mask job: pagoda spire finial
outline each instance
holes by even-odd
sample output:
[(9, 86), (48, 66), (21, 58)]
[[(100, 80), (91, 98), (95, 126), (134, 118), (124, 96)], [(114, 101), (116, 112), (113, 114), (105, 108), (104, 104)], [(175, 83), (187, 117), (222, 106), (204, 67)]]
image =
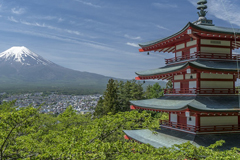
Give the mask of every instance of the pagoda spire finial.
[(207, 0), (200, 0), (197, 2), (198, 6), (197, 9), (201, 11), (199, 12), (198, 13), (199, 17), (205, 17), (207, 13), (208, 12), (204, 10), (207, 9), (207, 5), (204, 4), (207, 4)]
[(197, 12), (199, 16), (198, 20), (194, 22), (193, 23), (193, 24), (198, 25), (213, 25), (212, 22), (212, 20), (209, 20), (205, 17), (207, 13), (208, 12), (204, 10), (207, 9), (207, 5), (205, 4), (207, 4), (207, 0), (200, 0), (196, 3), (198, 4), (197, 9), (201, 11)]

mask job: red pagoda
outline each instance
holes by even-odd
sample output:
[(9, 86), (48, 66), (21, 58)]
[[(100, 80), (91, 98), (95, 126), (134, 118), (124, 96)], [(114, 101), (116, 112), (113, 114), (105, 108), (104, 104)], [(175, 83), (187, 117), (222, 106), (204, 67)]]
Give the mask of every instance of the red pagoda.
[(144, 143), (148, 143), (156, 147), (166, 146), (167, 147), (189, 141), (197, 145), (208, 145), (218, 140), (223, 139), (227, 142), (225, 146), (227, 148), (240, 146), (236, 145), (236, 138), (240, 138), (240, 115), (238, 91), (235, 87), (235, 83), (239, 75), (239, 61), (240, 59), (238, 55), (233, 54), (233, 50), (240, 48), (240, 29), (236, 29), (220, 27), (215, 26), (212, 21), (206, 18), (207, 0), (198, 0), (199, 19), (192, 23), (189, 22), (185, 27), (178, 32), (168, 37), (150, 42), (139, 44), (140, 48), (139, 52), (171, 52), (176, 55), (172, 58), (165, 60), (166, 66), (160, 68), (137, 72), (136, 80), (150, 80), (154, 79), (163, 80), (171, 80), (174, 88), (165, 90), (165, 96), (155, 99), (131, 101), (131, 109), (136, 109), (160, 112), (167, 112), (169, 115), (169, 120), (165, 121), (160, 121), (161, 130), (159, 130), (157, 136), (148, 130), (125, 130), (126, 137)]

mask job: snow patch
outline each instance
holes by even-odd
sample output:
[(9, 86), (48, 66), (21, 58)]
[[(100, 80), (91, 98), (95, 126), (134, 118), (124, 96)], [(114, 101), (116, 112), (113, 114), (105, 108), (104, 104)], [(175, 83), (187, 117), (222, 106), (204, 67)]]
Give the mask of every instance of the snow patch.
[(23, 46), (19, 47), (18, 47), (14, 46), (16, 47), (11, 47), (11, 48), (5, 51), (0, 54), (0, 59), (1, 59), (5, 61), (13, 60), (13, 61), (21, 63), (23, 65), (35, 65), (28, 62), (30, 61), (26, 62), (29, 58), (32, 59), (32, 63), (38, 64), (39, 63), (44, 65), (48, 65), (53, 63), (49, 61), (44, 59), (40, 56), (31, 51), (27, 48)]

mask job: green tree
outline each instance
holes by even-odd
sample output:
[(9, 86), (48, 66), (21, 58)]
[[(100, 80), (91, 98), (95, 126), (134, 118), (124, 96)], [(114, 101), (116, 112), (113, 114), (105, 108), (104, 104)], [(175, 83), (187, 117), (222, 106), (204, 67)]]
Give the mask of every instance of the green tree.
[(104, 101), (102, 97), (100, 97), (97, 104), (95, 108), (94, 116), (99, 116), (103, 114), (104, 113), (103, 109), (104, 111), (103, 103)]
[(110, 79), (105, 92), (104, 93), (103, 98), (99, 100), (97, 105), (95, 111), (94, 115), (99, 117), (100, 116), (106, 115), (110, 112), (114, 114), (118, 112), (130, 111), (130, 100), (134, 100), (143, 99), (143, 90), (142, 85), (141, 83), (137, 83), (136, 80), (130, 80), (126, 81), (126, 82), (114, 80)]
[(0, 106), (1, 110), (0, 115), (0, 159), (21, 159), (23, 154), (24, 155), (31, 155), (31, 153), (29, 150), (28, 145), (25, 141), (26, 137), (32, 133), (33, 133), (36, 128), (35, 127), (33, 123), (34, 122), (39, 118), (38, 110), (31, 107), (29, 107), (22, 109), (16, 109), (13, 104), (15, 102), (11, 102), (9, 103), (4, 103), (4, 104)]
[(141, 83), (137, 83), (136, 80), (129, 80), (125, 82), (122, 81), (118, 82), (118, 95), (120, 106), (122, 112), (131, 110), (130, 109), (130, 100), (136, 100), (143, 99), (143, 90), (142, 85)]
[(173, 84), (171, 80), (169, 80), (166, 85), (166, 89), (172, 89), (173, 88)]
[(118, 88), (117, 81), (112, 80), (114, 79), (109, 79), (106, 90), (104, 93), (103, 97), (103, 101), (101, 101), (97, 104), (96, 111), (95, 115), (97, 116), (101, 116), (106, 115), (110, 112), (114, 114), (120, 111), (120, 108), (118, 98)]
[(162, 96), (163, 96), (164, 92), (164, 91), (159, 84), (160, 83), (155, 83), (153, 86), (149, 85), (147, 87), (145, 94), (146, 99), (158, 98)]
[(139, 100), (143, 98), (143, 94), (144, 94), (143, 90), (142, 83), (138, 82), (137, 84), (136, 80), (132, 80), (131, 92), (132, 98), (131, 96), (131, 100)]
[(74, 159), (78, 160), (101, 159), (109, 160), (114, 159), (120, 160), (137, 159), (149, 159), (153, 160), (164, 159), (168, 160), (197, 159), (235, 159), (240, 159), (239, 148), (234, 148), (230, 150), (221, 151), (216, 147), (223, 145), (224, 141), (219, 141), (208, 147), (197, 147), (190, 143), (190, 142), (168, 148), (163, 147), (158, 149), (146, 144), (140, 144), (132, 140), (126, 140), (123, 138), (124, 134), (123, 130), (149, 129), (153, 130), (159, 127), (158, 119), (152, 117), (151, 114), (144, 111), (140, 113), (136, 111), (118, 112), (120, 113), (104, 115), (100, 118), (95, 119), (91, 119), (91, 115), (81, 115), (76, 113), (70, 105), (65, 112), (56, 117), (46, 114), (39, 114), (37, 110), (31, 107), (24, 108), (19, 110), (10, 103), (6, 103), (0, 105), (0, 109), (9, 108), (1, 111), (0, 114), (0, 131), (1, 159)]

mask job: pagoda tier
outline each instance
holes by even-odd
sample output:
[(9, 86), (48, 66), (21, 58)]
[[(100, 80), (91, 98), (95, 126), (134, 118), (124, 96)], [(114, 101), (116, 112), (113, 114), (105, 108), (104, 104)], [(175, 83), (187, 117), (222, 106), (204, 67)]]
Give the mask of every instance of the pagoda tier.
[(184, 96), (165, 96), (157, 99), (141, 100), (135, 101), (131, 101), (131, 109), (135, 109), (151, 111), (158, 112), (164, 112), (169, 113), (169, 120), (165, 121), (160, 121), (160, 125), (165, 128), (169, 128), (180, 131), (195, 134), (208, 134), (219, 133), (240, 132), (240, 117), (239, 110), (240, 112), (239, 104), (239, 100), (238, 96)]
[(206, 135), (202, 134), (194, 134), (183, 132), (179, 132), (179, 131), (166, 128), (162, 128), (159, 130), (155, 131), (155, 134), (151, 131), (146, 129), (144, 130), (123, 130), (126, 135), (127, 139), (131, 139), (141, 143), (149, 144), (155, 147), (155, 148), (166, 147), (172, 147), (172, 146), (177, 144), (178, 145), (189, 142), (194, 145), (198, 147), (203, 146), (207, 147), (212, 144), (216, 143), (216, 141), (224, 140), (225, 142), (223, 146), (218, 147), (218, 149), (224, 150), (228, 150), (234, 147), (240, 148), (240, 143), (236, 140), (240, 139), (240, 134), (233, 133), (225, 134), (210, 134)]
[[(212, 25), (196, 25), (190, 22), (182, 29), (182, 30), (168, 37), (161, 39), (144, 43), (138, 45), (142, 48), (138, 50), (141, 52), (151, 51), (168, 52), (178, 53), (177, 52), (190, 49), (195, 52), (208, 52), (214, 50), (206, 47), (214, 47), (219, 49), (213, 51), (217, 53), (217, 51), (223, 52), (223, 50), (230, 54), (232, 48), (233, 49), (238, 49), (240, 46), (240, 29), (235, 29), (229, 28), (219, 27)], [(220, 48), (226, 48), (221, 51), (220, 50)]]
[(139, 80), (159, 79), (166, 80), (171, 80), (173, 83), (173, 89), (166, 89), (164, 94), (173, 94), (173, 95), (177, 94), (181, 95), (185, 94), (189, 94), (214, 95), (219, 94), (223, 95), (228, 94), (238, 94), (239, 90), (235, 88), (235, 82), (238, 77), (239, 79), (238, 68), (238, 62), (218, 61), (196, 60), (195, 61), (191, 61), (179, 64), (170, 65), (156, 69), (149, 70), (137, 72), (135, 73), (139, 76), (134, 79)]

